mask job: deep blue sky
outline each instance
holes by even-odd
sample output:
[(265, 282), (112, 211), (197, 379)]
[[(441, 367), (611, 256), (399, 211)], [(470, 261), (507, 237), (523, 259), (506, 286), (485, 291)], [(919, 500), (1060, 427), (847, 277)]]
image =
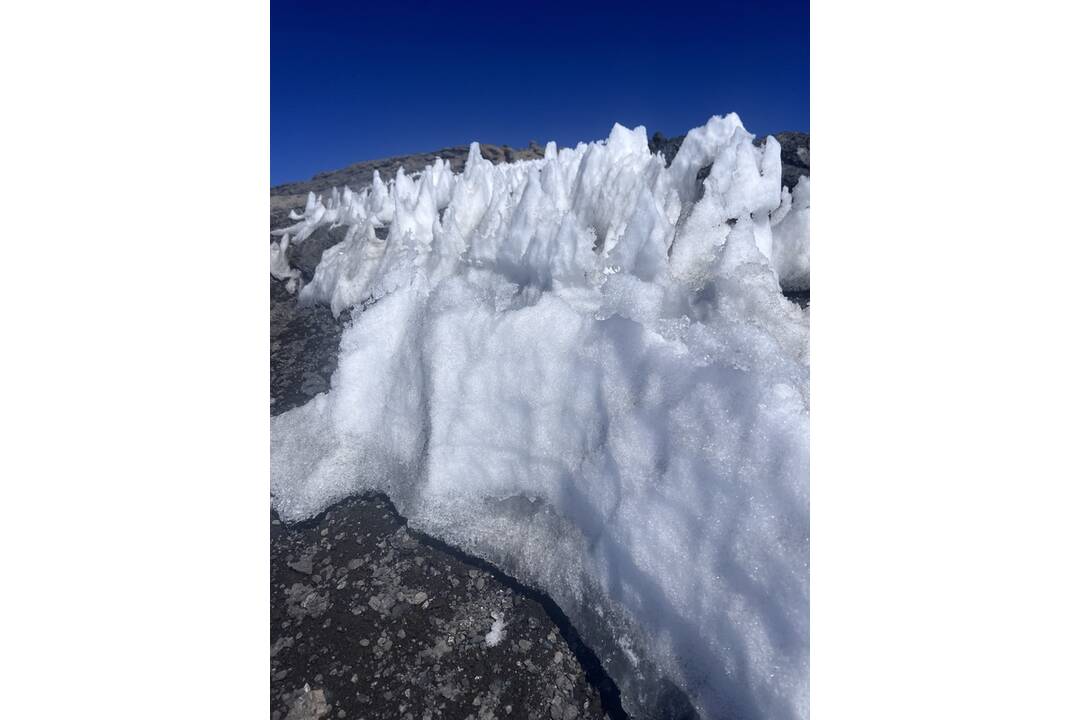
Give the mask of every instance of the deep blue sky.
[(757, 134), (789, 130), (809, 130), (809, 1), (746, 0), (704, 3), (668, 2), (446, 2), (391, 0), (381, 3), (271, 0), (271, 183), (293, 181), (362, 160), (434, 149), (477, 141), (521, 147), (531, 140), (569, 145), (606, 137), (614, 121), (674, 136), (705, 122), (710, 115), (736, 110), (749, 130)]

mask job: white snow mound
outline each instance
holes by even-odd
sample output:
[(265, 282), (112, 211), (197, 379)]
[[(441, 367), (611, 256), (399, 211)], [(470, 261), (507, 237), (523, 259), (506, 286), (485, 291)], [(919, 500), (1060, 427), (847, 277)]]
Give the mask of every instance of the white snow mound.
[(603, 660), (631, 712), (646, 713), (682, 692), (704, 717), (805, 718), (808, 714), (808, 314), (782, 296), (780, 280), (808, 281), (808, 180), (791, 192), (781, 186), (780, 147), (772, 137), (759, 149), (734, 113), (692, 131), (669, 167), (648, 149), (646, 131), (615, 126), (607, 140), (559, 150), (550, 142), (544, 159), (493, 166), (474, 145), (461, 175), (439, 161), (414, 177), (399, 172), (393, 181), (310, 200), (294, 226), (278, 232), (300, 243), (322, 224), (347, 224), (345, 240), (326, 251), (300, 301), (328, 303), (335, 313), (363, 304), (342, 336), (339, 364), (329, 392), (272, 419), (272, 489), (274, 506), (286, 521), (307, 518), (347, 495), (370, 489), (386, 492), (413, 526), (482, 556), (552, 596)]

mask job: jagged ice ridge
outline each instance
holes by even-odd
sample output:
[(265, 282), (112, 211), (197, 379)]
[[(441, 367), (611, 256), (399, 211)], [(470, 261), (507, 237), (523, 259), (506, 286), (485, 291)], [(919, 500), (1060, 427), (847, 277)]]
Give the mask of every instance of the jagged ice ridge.
[(809, 287), (809, 178), (782, 188), (779, 144), (771, 137), (759, 149), (734, 113), (690, 131), (670, 166), (649, 151), (645, 129), (615, 126), (607, 140), (560, 149), (550, 142), (542, 159), (493, 166), (473, 144), (464, 172), (455, 174), (439, 160), (414, 177), (401, 172), (387, 184), (376, 173), (369, 188), (310, 199), (271, 247), (271, 273), (297, 287), (300, 273), (288, 267), (287, 248), (325, 225), (347, 225), (345, 240), (325, 252), (311, 282), (299, 289), (301, 302), (328, 303), (334, 313), (362, 306), (344, 333), (332, 390), (271, 420), (272, 503), (285, 520), (305, 519), (350, 494), (370, 488), (387, 493), (413, 526), (489, 560), (552, 596), (597, 651), (631, 711), (648, 714), (670, 700), (673, 683), (704, 717), (805, 718), (808, 714), (808, 312), (787, 300), (781, 290)]

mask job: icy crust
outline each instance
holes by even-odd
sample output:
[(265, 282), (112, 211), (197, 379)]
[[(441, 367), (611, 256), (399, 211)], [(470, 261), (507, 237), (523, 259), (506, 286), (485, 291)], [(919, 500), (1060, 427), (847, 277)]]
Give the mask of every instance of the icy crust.
[[(790, 201), (790, 206), (784, 216), (773, 228), (774, 243), (776, 247), (772, 263), (784, 290), (795, 291), (810, 290), (809, 229), (810, 178), (802, 175), (790, 195), (784, 188), (783, 204)], [(781, 214), (779, 209), (774, 215)]]
[[(550, 143), (544, 159), (493, 167), (474, 147), (463, 174), (454, 175), (438, 162), (413, 179), (403, 175), (359, 193), (334, 193), (328, 203), (312, 198), (288, 234), (298, 243), (322, 223), (349, 223), (347, 239), (327, 252), (300, 298), (341, 308), (366, 303), (344, 335), (333, 390), (271, 420), (273, 505), (286, 520), (302, 519), (361, 489), (386, 491), (413, 525), (493, 561), (554, 598), (601, 656), (632, 711), (649, 714), (669, 699), (665, 678), (680, 688), (704, 717), (803, 718), (807, 716), (808, 606), (808, 316), (781, 295), (776, 260), (794, 277), (804, 253), (809, 184), (790, 195), (780, 184), (779, 147), (771, 138), (759, 149), (733, 113), (692, 131), (669, 168), (648, 152), (645, 130), (615, 127), (607, 141), (560, 150)], [(711, 162), (704, 184), (696, 177)]]
[(278, 243), (272, 243), (270, 250), (270, 275), (276, 279), (286, 281), (286, 288), (289, 293), (295, 293), (301, 276), (300, 270), (290, 267), (287, 257), (287, 252), (290, 242), (289, 234), (285, 234)]

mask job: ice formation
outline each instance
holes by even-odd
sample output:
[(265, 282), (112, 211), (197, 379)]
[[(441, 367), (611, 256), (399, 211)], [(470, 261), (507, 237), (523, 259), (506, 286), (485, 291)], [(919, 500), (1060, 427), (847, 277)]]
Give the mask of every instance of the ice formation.
[(296, 292), (301, 276), (300, 270), (290, 267), (287, 253), (290, 242), (290, 238), (287, 233), (276, 243), (270, 243), (270, 275), (276, 279), (286, 281), (286, 288), (290, 294)]
[(505, 637), (505, 630), (506, 624), (501, 614), (497, 613), (492, 613), (493, 621), (490, 631), (485, 636), (485, 644), (489, 647), (497, 646)]
[(809, 290), (810, 285), (809, 264), (809, 213), (810, 177), (802, 176), (790, 194), (785, 187), (782, 207), (775, 213), (781, 220), (772, 228), (775, 247), (773, 265), (783, 289), (794, 291)]
[(674, 686), (706, 717), (807, 718), (808, 608), (808, 314), (783, 296), (780, 281), (808, 284), (808, 180), (791, 191), (781, 186), (780, 147), (771, 137), (759, 148), (734, 113), (690, 132), (670, 166), (648, 150), (646, 131), (615, 126), (607, 140), (559, 150), (550, 142), (543, 159), (492, 166), (474, 143), (462, 174), (437, 161), (416, 176), (374, 177), (370, 188), (311, 198), (284, 234), (298, 244), (323, 224), (347, 225), (344, 241), (327, 250), (299, 299), (329, 304), (334, 312), (362, 305), (344, 334), (331, 391), (272, 419), (272, 503), (286, 521), (310, 517), (338, 499), (367, 488), (386, 492), (412, 525), (495, 563), (553, 596), (620, 684), (627, 709), (647, 714), (669, 701)]

